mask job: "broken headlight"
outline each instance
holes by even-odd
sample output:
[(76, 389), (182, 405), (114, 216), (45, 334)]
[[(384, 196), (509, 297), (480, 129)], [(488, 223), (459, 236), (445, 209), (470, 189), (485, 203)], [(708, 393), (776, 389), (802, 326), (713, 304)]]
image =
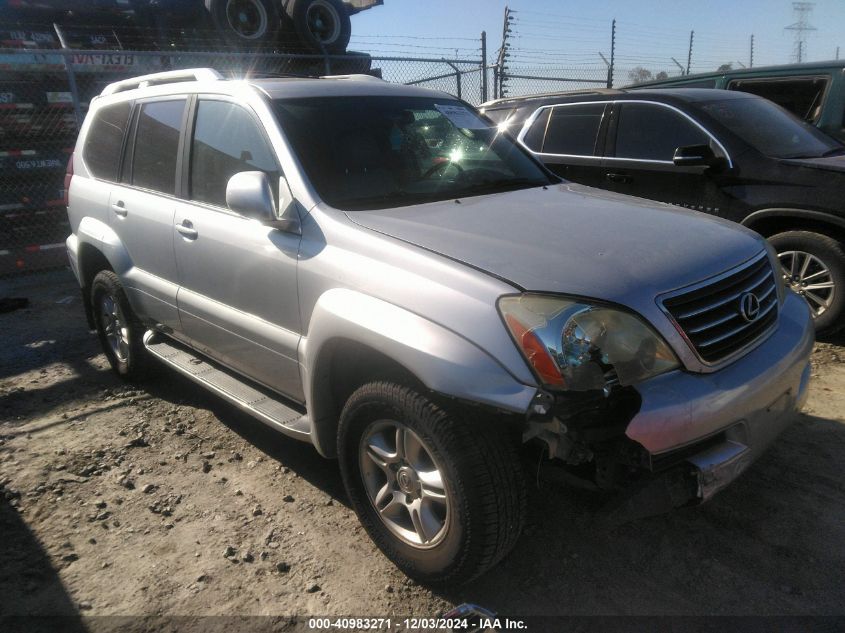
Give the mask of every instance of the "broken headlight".
[(498, 306), (507, 326), (526, 359), (544, 385), (554, 388), (582, 391), (589, 390), (607, 390), (616, 384), (627, 386), (679, 367), (679, 361), (669, 346), (654, 330), (635, 315), (615, 308), (562, 297), (533, 294), (501, 297)]

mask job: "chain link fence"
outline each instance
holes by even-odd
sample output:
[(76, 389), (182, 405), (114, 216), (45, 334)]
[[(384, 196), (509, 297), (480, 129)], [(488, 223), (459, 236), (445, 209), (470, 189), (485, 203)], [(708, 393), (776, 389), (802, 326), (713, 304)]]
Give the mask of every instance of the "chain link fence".
[(388, 81), (443, 90), (476, 105), (485, 100), (485, 75), (481, 59), (432, 59), (421, 57), (379, 57), (352, 53), (334, 56), (269, 53), (209, 52), (174, 52), (123, 50), (22, 48), (0, 48), (0, 277), (67, 265), (64, 241), (70, 231), (65, 208), (64, 194), (66, 166), (74, 146), (77, 133), (90, 101), (109, 83), (129, 77), (168, 70), (196, 67), (211, 67), (230, 77), (316, 76), (330, 74), (372, 73)]

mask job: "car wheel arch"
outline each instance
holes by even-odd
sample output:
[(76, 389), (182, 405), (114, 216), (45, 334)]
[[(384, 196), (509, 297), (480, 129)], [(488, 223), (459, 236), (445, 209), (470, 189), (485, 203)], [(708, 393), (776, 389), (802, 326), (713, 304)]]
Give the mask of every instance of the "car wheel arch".
[(311, 388), (309, 396), (309, 411), (312, 421), (312, 440), (319, 454), (334, 459), (337, 455), (337, 435), (340, 415), (348, 398), (362, 385), (380, 379), (386, 379), (413, 387), (424, 393), (428, 390), (419, 378), (407, 368), (386, 354), (370, 346), (348, 338), (335, 337), (324, 342), (311, 368)]
[(810, 231), (828, 235), (845, 245), (845, 217), (840, 217), (829, 212), (797, 208), (776, 207), (756, 210), (742, 220), (741, 225), (756, 231), (767, 238), (784, 231), (797, 230)]

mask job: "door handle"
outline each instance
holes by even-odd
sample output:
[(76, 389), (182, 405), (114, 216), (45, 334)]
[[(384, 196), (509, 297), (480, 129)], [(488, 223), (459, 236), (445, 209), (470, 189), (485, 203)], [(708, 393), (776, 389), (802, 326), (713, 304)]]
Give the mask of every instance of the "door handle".
[(616, 183), (629, 184), (634, 180), (630, 175), (617, 173), (606, 173), (606, 179), (611, 182)]
[(111, 205), (113, 210), (115, 214), (121, 217), (126, 217), (128, 213), (127, 209), (122, 201), (118, 201), (118, 202)]
[(182, 223), (175, 224), (176, 229), (181, 235), (187, 239), (192, 240), (196, 239), (198, 236), (198, 232), (194, 229), (191, 221), (187, 220), (183, 220)]

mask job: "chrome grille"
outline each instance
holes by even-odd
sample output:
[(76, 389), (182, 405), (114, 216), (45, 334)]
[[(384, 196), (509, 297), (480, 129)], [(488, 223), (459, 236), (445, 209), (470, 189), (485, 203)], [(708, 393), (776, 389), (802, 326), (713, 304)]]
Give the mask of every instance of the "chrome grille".
[(713, 363), (723, 360), (746, 348), (772, 329), (778, 319), (778, 295), (775, 277), (768, 256), (764, 253), (739, 269), (693, 287), (682, 290), (663, 299), (662, 304), (704, 362)]

